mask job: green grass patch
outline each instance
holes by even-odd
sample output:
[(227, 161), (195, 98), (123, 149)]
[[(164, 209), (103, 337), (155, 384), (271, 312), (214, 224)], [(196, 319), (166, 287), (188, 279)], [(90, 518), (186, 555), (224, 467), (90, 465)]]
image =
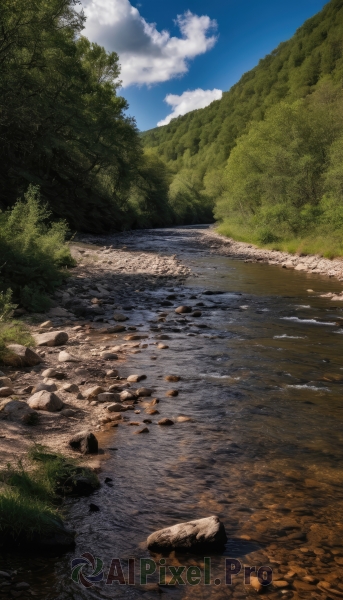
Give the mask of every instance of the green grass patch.
[(20, 344), (26, 346), (34, 346), (35, 344), (34, 340), (31, 335), (30, 332), (25, 324), (19, 321), (2, 322), (0, 321), (0, 361), (2, 361), (10, 352), (7, 347), (8, 344)]
[(24, 464), (21, 460), (15, 465), (9, 464), (0, 473), (0, 537), (15, 543), (27, 543), (40, 536), (56, 532), (61, 529), (63, 513), (63, 497), (73, 494), (78, 478), (86, 477), (93, 491), (99, 487), (99, 481), (95, 473), (89, 469), (80, 467), (77, 462), (60, 454), (51, 453), (41, 445), (34, 445), (29, 452)]
[(343, 238), (339, 231), (323, 231), (323, 228), (308, 235), (293, 237), (284, 237), (275, 235), (273, 241), (273, 233), (266, 230), (256, 230), (245, 226), (239, 223), (225, 221), (218, 225), (216, 231), (223, 236), (232, 238), (234, 240), (253, 244), (260, 248), (282, 251), (292, 254), (307, 255), (311, 254), (315, 255), (319, 255), (329, 259), (343, 256)]

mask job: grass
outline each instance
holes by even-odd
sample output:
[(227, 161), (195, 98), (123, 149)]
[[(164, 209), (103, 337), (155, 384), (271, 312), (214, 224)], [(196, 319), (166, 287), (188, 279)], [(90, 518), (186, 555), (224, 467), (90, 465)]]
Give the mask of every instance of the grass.
[(331, 231), (325, 232), (321, 230), (303, 237), (279, 237), (269, 243), (263, 243), (263, 233), (261, 237), (261, 231), (249, 229), (241, 224), (223, 221), (217, 228), (217, 232), (220, 234), (238, 241), (255, 244), (257, 247), (286, 252), (291, 254), (306, 255), (312, 254), (322, 256), (329, 259), (343, 256), (343, 238), (338, 231)]
[(16, 544), (25, 544), (35, 540), (39, 536), (51, 534), (60, 530), (63, 523), (63, 498), (71, 493), (73, 487), (73, 483), (78, 475), (86, 475), (95, 491), (99, 486), (98, 476), (89, 469), (84, 469), (78, 466), (77, 462), (66, 458), (60, 454), (50, 453), (42, 445), (34, 445), (29, 452), (25, 465), (20, 461), (14, 466), (10, 463), (0, 474), (0, 527), (0, 538)]
[(35, 343), (26, 325), (22, 322), (13, 320), (8, 322), (0, 322), (0, 361), (4, 359), (4, 357), (10, 353), (7, 347), (8, 344), (20, 344), (26, 346), (35, 346)]

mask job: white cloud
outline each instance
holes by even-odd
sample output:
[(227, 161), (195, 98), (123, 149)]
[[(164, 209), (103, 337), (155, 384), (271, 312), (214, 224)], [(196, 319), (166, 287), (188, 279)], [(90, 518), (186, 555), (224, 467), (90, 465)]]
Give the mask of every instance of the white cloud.
[(166, 96), (165, 101), (168, 104), (173, 108), (172, 112), (164, 119), (157, 123), (157, 126), (161, 126), (169, 124), (172, 119), (194, 110), (204, 108), (214, 101), (222, 98), (222, 91), (218, 89), (206, 90), (199, 88), (193, 91), (187, 91), (180, 95), (176, 95), (170, 94)]
[(103, 45), (108, 51), (115, 51), (119, 54), (121, 66), (121, 77), (124, 87), (134, 84), (151, 84), (167, 81), (174, 77), (180, 76), (188, 71), (188, 61), (210, 50), (216, 43), (217, 37), (209, 33), (217, 28), (217, 23), (208, 16), (199, 16), (187, 11), (182, 15), (177, 16), (175, 23), (180, 29), (181, 37), (171, 36), (167, 30), (158, 31), (155, 23), (148, 23), (128, 0), (84, 0), (83, 5), (87, 19), (84, 34), (91, 40)]

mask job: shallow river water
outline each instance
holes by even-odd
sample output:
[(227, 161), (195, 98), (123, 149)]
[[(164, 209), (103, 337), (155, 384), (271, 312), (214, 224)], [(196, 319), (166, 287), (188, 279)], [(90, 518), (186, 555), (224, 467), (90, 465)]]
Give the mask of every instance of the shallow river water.
[[(243, 598), (256, 593), (244, 584), (242, 574), (235, 576), (230, 586), (225, 583), (225, 557), (234, 558), (249, 566), (270, 565), (275, 581), (282, 580), (286, 585), (267, 587), (266, 592), (271, 598), (328, 597), (318, 580), (335, 589), (337, 597), (343, 594), (343, 586), (337, 581), (343, 561), (343, 360), (342, 355), (343, 307), (318, 294), (340, 290), (341, 284), (330, 279), (260, 264), (251, 264), (208, 253), (192, 242), (192, 229), (151, 233), (146, 243), (151, 251), (162, 250), (177, 254), (194, 272), (184, 287), (172, 286), (159, 292), (161, 300), (173, 292), (177, 297), (173, 307), (160, 309), (170, 313), (165, 322), (147, 323), (157, 316), (149, 312), (148, 292), (134, 314), (137, 323), (144, 321), (153, 341), (158, 329), (170, 336), (169, 349), (158, 354), (157, 360), (150, 360), (156, 350), (154, 346), (130, 357), (130, 367), (121, 368), (122, 377), (135, 372), (147, 373), (146, 385), (156, 387), (159, 415), (153, 418), (147, 435), (134, 435), (131, 427), (120, 426), (101, 435), (101, 444), (105, 451), (101, 481), (108, 477), (113, 479), (90, 498), (81, 499), (70, 508), (70, 523), (79, 532), (76, 550), (60, 559), (42, 560), (41, 569), (36, 566), (37, 596), (49, 600), (100, 598), (150, 598), (200, 599)], [(199, 585), (145, 586), (139, 584), (139, 559), (151, 557), (145, 546), (147, 535), (160, 528), (213, 514), (218, 515), (225, 525), (229, 539), (224, 556), (212, 556), (210, 585), (203, 583), (204, 556), (170, 555), (166, 564), (177, 566), (201, 566), (202, 580)], [(103, 561), (104, 581), (87, 589), (72, 582), (70, 561), (87, 551)], [(128, 558), (136, 558), (136, 585), (105, 584), (112, 558), (121, 559), (125, 578)], [(181, 304), (195, 305), (201, 302), (202, 318), (177, 317), (173, 308)], [(172, 427), (158, 427), (157, 422), (160, 417), (176, 418), (181, 415), (191, 417), (190, 421), (178, 422)], [(179, 384), (168, 384), (163, 377), (171, 373), (182, 376)], [(171, 386), (179, 389), (179, 397), (169, 399), (164, 394)], [(101, 507), (99, 512), (89, 512), (90, 501)], [(147, 580), (152, 584), (158, 581), (157, 572)]]

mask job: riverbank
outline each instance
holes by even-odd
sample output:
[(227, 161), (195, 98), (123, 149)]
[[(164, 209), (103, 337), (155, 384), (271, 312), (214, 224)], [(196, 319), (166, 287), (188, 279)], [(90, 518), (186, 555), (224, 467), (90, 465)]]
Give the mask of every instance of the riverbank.
[(226, 238), (218, 233), (212, 228), (201, 231), (199, 238), (199, 243), (208, 246), (210, 252), (218, 253), (222, 255), (235, 257), (253, 263), (260, 262), (280, 266), (285, 269), (292, 269), (309, 273), (324, 275), (336, 278), (340, 281), (343, 281), (343, 258), (328, 259), (318, 255), (296, 255), (285, 252), (259, 248), (252, 244), (236, 241), (231, 238)]

